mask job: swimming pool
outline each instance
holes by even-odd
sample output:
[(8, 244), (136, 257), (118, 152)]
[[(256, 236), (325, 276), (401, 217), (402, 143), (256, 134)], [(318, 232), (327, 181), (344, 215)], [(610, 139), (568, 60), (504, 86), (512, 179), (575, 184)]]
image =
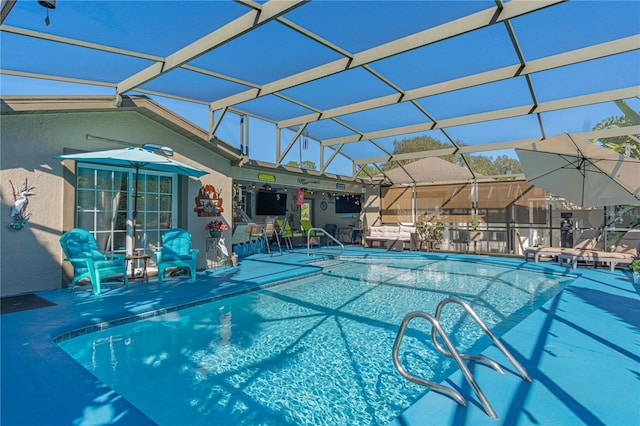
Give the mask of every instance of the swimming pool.
[[(399, 324), (406, 313), (415, 309), (433, 313), (438, 302), (449, 295), (467, 300), (497, 335), (502, 334), (560, 290), (576, 277), (504, 268), (494, 265), (468, 262), (421, 259), (417, 260), (392, 260), (392, 265), (382, 265), (379, 261), (352, 260), (339, 264), (329, 263), (322, 274), (126, 324), (60, 342), (60, 346), (100, 379), (126, 398), (159, 424), (350, 424), (384, 425), (417, 400), (426, 390), (401, 378), (392, 365), (391, 350)], [(405, 365), (415, 374), (440, 382), (451, 373), (451, 363), (432, 349), (427, 335), (429, 327), (413, 323), (401, 350)], [(459, 349), (479, 352), (488, 342), (460, 310), (447, 308), (441, 321)]]

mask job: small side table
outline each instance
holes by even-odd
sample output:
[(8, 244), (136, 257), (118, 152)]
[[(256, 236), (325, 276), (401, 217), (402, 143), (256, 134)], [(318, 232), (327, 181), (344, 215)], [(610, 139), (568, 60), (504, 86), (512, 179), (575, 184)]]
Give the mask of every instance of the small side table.
[(220, 248), (220, 237), (206, 237), (206, 245), (205, 243), (206, 250), (207, 268), (215, 268), (223, 265), (226, 259)]
[(386, 247), (387, 251), (395, 251), (399, 252), (404, 251), (404, 243), (403, 241), (399, 239), (394, 239), (396, 240), (387, 240), (386, 243)]
[(567, 254), (559, 254), (557, 260), (560, 266), (564, 266), (566, 263), (566, 267), (571, 267), (572, 269), (576, 269), (577, 267), (577, 257)]
[(142, 260), (143, 264), (142, 274), (140, 278), (144, 278), (148, 285), (148, 262), (151, 256), (147, 254), (134, 254), (125, 256), (126, 269), (128, 270), (129, 262), (131, 263), (131, 273), (129, 277), (134, 279), (137, 278), (135, 272), (135, 267), (136, 261)]

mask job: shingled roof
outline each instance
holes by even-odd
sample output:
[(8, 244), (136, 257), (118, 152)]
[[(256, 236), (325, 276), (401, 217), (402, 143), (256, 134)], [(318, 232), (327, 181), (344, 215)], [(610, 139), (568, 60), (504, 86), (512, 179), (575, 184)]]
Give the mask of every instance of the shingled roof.
[[(383, 178), (385, 174), (390, 181), (394, 184), (403, 183), (420, 183), (438, 183), (458, 181), (468, 181), (474, 178), (473, 174), (466, 168), (441, 159), (436, 157), (428, 157), (413, 162), (400, 167), (396, 167), (376, 176), (378, 178)], [(476, 172), (476, 177), (479, 176)]]

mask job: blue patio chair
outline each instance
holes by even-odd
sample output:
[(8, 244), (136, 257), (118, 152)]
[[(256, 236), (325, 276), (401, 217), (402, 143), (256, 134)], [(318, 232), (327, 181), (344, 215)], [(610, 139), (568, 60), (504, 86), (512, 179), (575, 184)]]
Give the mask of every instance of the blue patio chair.
[(158, 282), (161, 283), (164, 277), (165, 272), (167, 268), (187, 268), (190, 270), (191, 280), (195, 280), (197, 255), (199, 251), (198, 249), (191, 249), (191, 234), (186, 230), (179, 228), (174, 228), (162, 235), (162, 246), (161, 250), (155, 251), (158, 269)]
[(73, 291), (75, 286), (78, 281), (88, 278), (96, 295), (101, 293), (101, 282), (104, 277), (113, 276), (122, 274), (124, 278), (124, 283), (128, 288), (128, 279), (126, 271), (126, 265), (124, 254), (106, 254), (100, 251), (96, 241), (92, 234), (85, 229), (75, 228), (61, 235), (60, 241), (65, 257), (64, 261), (68, 261), (73, 265), (74, 271), (74, 275), (72, 279), (70, 291)]

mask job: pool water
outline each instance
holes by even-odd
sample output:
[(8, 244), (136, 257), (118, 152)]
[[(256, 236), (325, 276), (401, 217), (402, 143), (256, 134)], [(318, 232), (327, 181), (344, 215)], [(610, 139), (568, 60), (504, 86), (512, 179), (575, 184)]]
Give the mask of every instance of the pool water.
[[(393, 264), (383, 265), (378, 261), (355, 260), (327, 263), (322, 274), (117, 326), (60, 342), (62, 348), (96, 376), (161, 425), (189, 424), (252, 425), (385, 425), (417, 400), (428, 390), (402, 378), (393, 366), (391, 352), (399, 324), (408, 312), (418, 310), (433, 314), (437, 303), (445, 297), (454, 296), (467, 300), (496, 335), (501, 335), (571, 282), (575, 277), (506, 268), (479, 263), (444, 260), (385, 260)], [(400, 359), (411, 373), (431, 380), (442, 381), (456, 368), (451, 361), (438, 353), (430, 343), (430, 324), (413, 320), (400, 349)], [(478, 353), (491, 342), (457, 305), (447, 305), (441, 318), (444, 327), (460, 351)], [(504, 366), (507, 360), (497, 359)]]

